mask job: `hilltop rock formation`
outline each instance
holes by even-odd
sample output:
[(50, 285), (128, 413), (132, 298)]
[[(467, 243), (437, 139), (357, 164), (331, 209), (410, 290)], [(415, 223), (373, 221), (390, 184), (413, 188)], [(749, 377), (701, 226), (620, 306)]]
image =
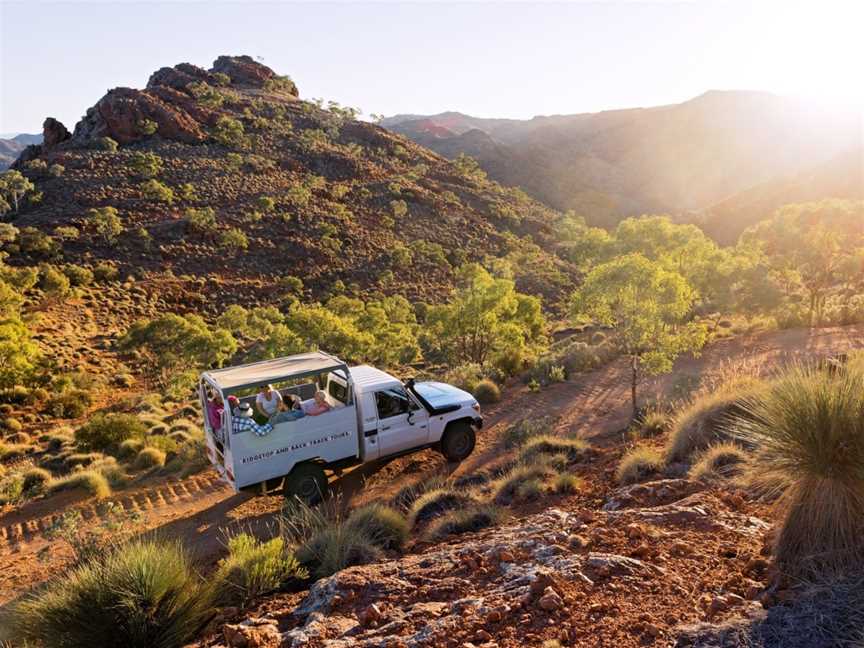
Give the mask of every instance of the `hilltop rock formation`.
[[(206, 137), (200, 123), (183, 108), (183, 95), (177, 91), (170, 88), (161, 88), (161, 93), (124, 88), (117, 88), (110, 91), (94, 106), (89, 109), (84, 117), (76, 126), (73, 138), (78, 141), (91, 140), (103, 137), (110, 137), (121, 144), (127, 144), (146, 137), (141, 125), (146, 120), (154, 121), (157, 125), (157, 132), (161, 137), (188, 143), (202, 142)], [(169, 103), (162, 98), (169, 95), (175, 102)]]
[(71, 135), (66, 127), (58, 120), (52, 117), (47, 117), (43, 124), (43, 140), (42, 145), (44, 150), (50, 150), (63, 142), (71, 138)]
[[(269, 80), (276, 76), (275, 72), (268, 67), (255, 61), (248, 55), (236, 56), (228, 56), (224, 55), (217, 58), (212, 67), (212, 73), (222, 73), (229, 76), (233, 84), (261, 87)], [(296, 96), (296, 86), (294, 95)]]

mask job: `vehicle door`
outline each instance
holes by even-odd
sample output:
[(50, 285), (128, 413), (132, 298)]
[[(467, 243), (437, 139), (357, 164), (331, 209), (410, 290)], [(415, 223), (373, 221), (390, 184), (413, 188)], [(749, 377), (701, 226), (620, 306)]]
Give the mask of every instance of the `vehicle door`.
[(378, 417), (378, 436), (381, 457), (394, 454), (427, 444), (429, 437), (429, 427), (428, 414), (411, 398), (402, 386), (395, 386), (390, 388), (375, 391), (375, 400)]

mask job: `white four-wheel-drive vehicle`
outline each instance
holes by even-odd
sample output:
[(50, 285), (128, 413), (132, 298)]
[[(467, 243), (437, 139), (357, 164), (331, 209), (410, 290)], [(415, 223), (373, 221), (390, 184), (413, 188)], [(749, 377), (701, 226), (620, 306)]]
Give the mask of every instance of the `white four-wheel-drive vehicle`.
[[(282, 487), (285, 495), (315, 502), (327, 491), (328, 472), (339, 472), (346, 468), (431, 447), (437, 448), (450, 461), (459, 462), (471, 454), (475, 444), (475, 433), (483, 424), (478, 403), (469, 393), (444, 383), (401, 381), (389, 374), (370, 366), (349, 367), (340, 359), (322, 352), (313, 352), (205, 372), (200, 377), (199, 394), (204, 414), (208, 456), (223, 478), (236, 490), (272, 491)], [(260, 436), (250, 429), (232, 433), (234, 413), (228, 405), (230, 395), (254, 406), (257, 393), (268, 383), (278, 390), (286, 402), (300, 400), (304, 408), (312, 404), (315, 393), (322, 390), (330, 409), (324, 413), (275, 423), (269, 433)], [(210, 398), (225, 404), (219, 429), (214, 429), (207, 412)]]

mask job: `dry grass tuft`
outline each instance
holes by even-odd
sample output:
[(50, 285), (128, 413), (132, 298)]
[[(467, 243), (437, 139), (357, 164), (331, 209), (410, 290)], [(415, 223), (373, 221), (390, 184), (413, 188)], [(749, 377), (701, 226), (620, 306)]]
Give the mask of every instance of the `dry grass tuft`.
[(47, 492), (52, 493), (69, 490), (82, 489), (94, 497), (101, 499), (107, 497), (111, 494), (111, 487), (106, 477), (99, 472), (92, 470), (82, 470), (49, 482), (47, 486)]
[(740, 446), (731, 442), (716, 444), (711, 446), (696, 457), (695, 461), (688, 474), (691, 479), (704, 480), (715, 478), (726, 478), (739, 475), (744, 471), (749, 458), (748, 453)]
[(766, 388), (766, 383), (760, 379), (749, 377), (742, 377), (722, 384), (715, 390), (702, 392), (675, 417), (666, 451), (666, 462), (691, 461), (695, 454), (715, 444), (731, 441), (730, 425), (736, 419), (741, 417), (745, 412), (743, 405), (745, 398)]
[(775, 380), (769, 389), (751, 396), (745, 403), (746, 415), (737, 422), (737, 433), (745, 441), (757, 447), (751, 473), (756, 482), (769, 480), (782, 487), (783, 518), (776, 542), (776, 557), (781, 570), (794, 575), (849, 573), (864, 566), (864, 437), (864, 369), (853, 366), (842, 372), (829, 372), (816, 367), (796, 366)]
[(653, 447), (641, 445), (630, 449), (622, 458), (616, 471), (616, 480), (623, 485), (627, 485), (643, 481), (661, 472), (666, 464), (661, 451)]

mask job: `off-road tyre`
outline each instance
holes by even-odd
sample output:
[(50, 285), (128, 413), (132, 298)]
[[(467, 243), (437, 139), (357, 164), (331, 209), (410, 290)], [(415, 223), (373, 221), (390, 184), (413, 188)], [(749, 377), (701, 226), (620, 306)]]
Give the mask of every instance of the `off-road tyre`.
[(468, 457), (473, 452), (476, 441), (476, 436), (473, 427), (467, 421), (458, 421), (448, 425), (445, 431), (440, 444), (440, 451), (449, 462), (459, 463)]
[(328, 491), (328, 481), (323, 467), (313, 463), (301, 463), (295, 467), (285, 479), (283, 493), (286, 499), (291, 500), (297, 498), (309, 505), (314, 505), (326, 498)]

